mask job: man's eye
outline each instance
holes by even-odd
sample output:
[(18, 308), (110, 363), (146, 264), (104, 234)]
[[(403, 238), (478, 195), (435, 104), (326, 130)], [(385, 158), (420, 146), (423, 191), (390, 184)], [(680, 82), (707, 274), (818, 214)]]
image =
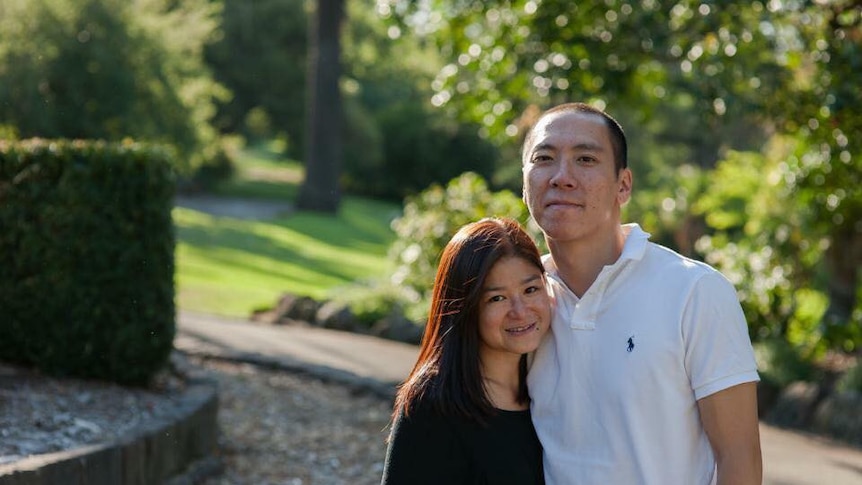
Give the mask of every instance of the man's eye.
[(551, 161), (552, 159), (553, 158), (548, 155), (540, 154), (539, 155), (535, 155), (532, 159), (533, 163), (539, 163)]

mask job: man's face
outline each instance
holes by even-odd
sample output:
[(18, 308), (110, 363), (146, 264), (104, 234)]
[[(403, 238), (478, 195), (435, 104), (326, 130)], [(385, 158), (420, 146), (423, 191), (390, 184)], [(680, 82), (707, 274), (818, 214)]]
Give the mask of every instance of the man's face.
[(526, 149), (523, 169), (524, 183), (524, 199), (532, 215), (550, 241), (570, 241), (611, 234), (603, 231), (615, 231), (619, 224), (620, 208), (629, 198), (631, 189), (631, 172), (626, 168), (616, 175), (614, 154), (608, 129), (600, 116), (588, 113), (560, 112), (543, 117), (533, 129), (533, 135)]

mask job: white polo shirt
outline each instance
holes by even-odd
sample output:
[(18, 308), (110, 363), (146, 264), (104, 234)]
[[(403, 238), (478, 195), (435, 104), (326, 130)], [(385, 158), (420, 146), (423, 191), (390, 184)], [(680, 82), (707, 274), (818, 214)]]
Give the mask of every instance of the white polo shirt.
[(696, 400), (735, 385), (759, 380), (746, 322), (733, 286), (717, 270), (648, 241), (649, 235), (634, 223), (623, 227), (628, 234), (620, 259), (604, 269), (580, 300), (561, 280), (551, 259), (545, 256), (550, 290), (557, 304), (551, 330), (534, 355), (528, 377), (533, 422), (544, 449), (545, 478), (549, 485), (707, 485), (715, 481), (715, 458), (700, 421)]

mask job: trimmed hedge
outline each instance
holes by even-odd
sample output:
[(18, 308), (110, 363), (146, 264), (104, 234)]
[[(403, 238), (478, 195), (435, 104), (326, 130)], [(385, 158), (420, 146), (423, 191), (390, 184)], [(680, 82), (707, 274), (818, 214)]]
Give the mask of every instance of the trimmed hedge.
[(34, 366), (49, 374), (96, 378), (126, 384), (144, 384), (168, 362), (175, 331), (174, 282), (174, 231), (171, 217), (175, 180), (170, 153), (160, 147), (131, 143), (34, 139), (14, 142), (0, 141), (0, 360)]

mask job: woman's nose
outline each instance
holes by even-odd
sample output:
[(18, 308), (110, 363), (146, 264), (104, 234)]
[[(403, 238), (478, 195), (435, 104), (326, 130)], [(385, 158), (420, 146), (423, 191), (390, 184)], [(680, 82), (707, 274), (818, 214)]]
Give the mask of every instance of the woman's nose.
[(526, 303), (522, 297), (516, 297), (511, 299), (511, 305), (509, 311), (510, 317), (514, 318), (518, 318), (524, 315), (526, 311)]

